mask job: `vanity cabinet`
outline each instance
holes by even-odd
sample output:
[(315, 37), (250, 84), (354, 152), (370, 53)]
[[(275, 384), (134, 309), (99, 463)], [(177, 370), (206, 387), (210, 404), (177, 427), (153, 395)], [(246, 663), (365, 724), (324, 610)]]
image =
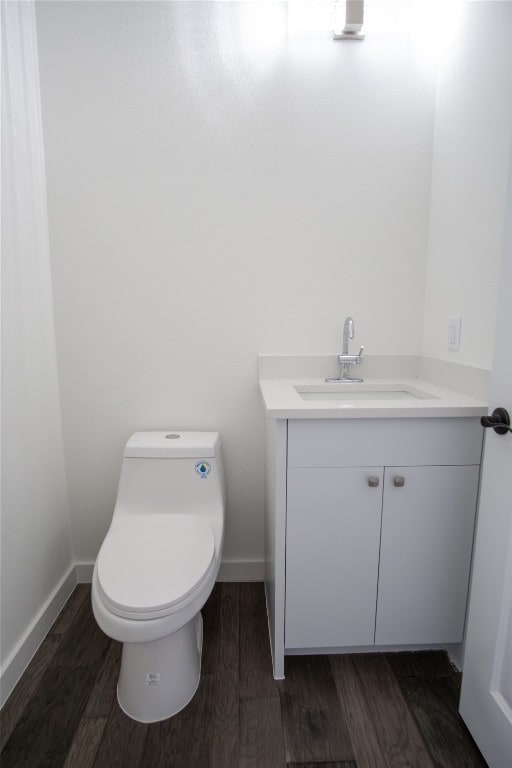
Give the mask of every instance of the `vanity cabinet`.
[(472, 544), (478, 473), (478, 466), (405, 466), (400, 467), (316, 468), (291, 468), (288, 474), (288, 503), (286, 545), (286, 588), (285, 643), (288, 648), (355, 646), (398, 644), (455, 643), (462, 641)]
[(284, 519), (266, 517), (273, 529), (266, 534), (274, 553), (266, 586), (276, 678), (285, 672), (280, 654), (348, 648), (440, 646), (462, 642), (470, 571), (482, 441), (482, 431), (477, 418), (405, 418), (401, 419), (292, 419), (268, 423), (274, 446), (270, 454), (275, 469), (270, 485), (271, 494), (284, 508)]

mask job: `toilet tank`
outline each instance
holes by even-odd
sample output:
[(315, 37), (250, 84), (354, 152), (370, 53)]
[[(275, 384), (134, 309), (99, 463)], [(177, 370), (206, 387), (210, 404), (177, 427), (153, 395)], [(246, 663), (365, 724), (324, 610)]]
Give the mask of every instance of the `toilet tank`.
[(138, 432), (131, 436), (125, 448), (116, 503), (115, 515), (130, 514), (152, 514), (179, 513), (210, 514), (224, 508), (224, 479), (219, 434), (215, 432), (191, 432), (169, 431), (165, 432)]

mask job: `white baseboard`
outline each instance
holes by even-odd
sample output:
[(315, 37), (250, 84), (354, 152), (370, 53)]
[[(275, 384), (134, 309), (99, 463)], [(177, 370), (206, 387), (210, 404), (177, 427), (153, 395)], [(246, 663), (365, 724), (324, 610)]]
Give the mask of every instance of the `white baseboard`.
[[(77, 583), (90, 583), (92, 579), (94, 563), (78, 563), (72, 566), (57, 585), (7, 659), (0, 672), (0, 709), (9, 696), (62, 609), (71, 595)], [(221, 582), (255, 582), (264, 580), (264, 561), (231, 560), (222, 562), (217, 580)]]
[(75, 566), (76, 577), (79, 584), (86, 583), (91, 583), (93, 574), (94, 563), (76, 563)]
[[(221, 563), (217, 580), (221, 582), (258, 582), (264, 580), (264, 560), (228, 560)], [(79, 583), (90, 583), (92, 578), (94, 563), (77, 563), (75, 566), (77, 581)]]
[(455, 644), (449, 645), (446, 649), (450, 660), (459, 671), (461, 671), (463, 667), (464, 653), (464, 647), (463, 642), (459, 644)]
[(4, 704), (28, 665), (75, 588), (77, 582), (75, 566), (72, 566), (62, 578), (41, 608), (5, 661), (0, 674), (0, 708)]
[(264, 560), (228, 560), (222, 561), (217, 578), (219, 582), (264, 582)]

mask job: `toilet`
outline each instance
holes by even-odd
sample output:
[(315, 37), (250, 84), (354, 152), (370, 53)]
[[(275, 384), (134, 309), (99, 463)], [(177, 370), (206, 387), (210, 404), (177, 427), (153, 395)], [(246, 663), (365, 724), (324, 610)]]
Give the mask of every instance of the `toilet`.
[(111, 525), (99, 552), (94, 568), (91, 594), (93, 613), (100, 628), (110, 637), (123, 643), (121, 665), (117, 691), (119, 705), (126, 714), (137, 721), (148, 723), (166, 719), (183, 709), (192, 698), (199, 684), (202, 646), (202, 624), (201, 609), (211, 592), (219, 570), (223, 546), (225, 494), (219, 433), (213, 432), (185, 432), (138, 432), (131, 436), (125, 448), (117, 497)]

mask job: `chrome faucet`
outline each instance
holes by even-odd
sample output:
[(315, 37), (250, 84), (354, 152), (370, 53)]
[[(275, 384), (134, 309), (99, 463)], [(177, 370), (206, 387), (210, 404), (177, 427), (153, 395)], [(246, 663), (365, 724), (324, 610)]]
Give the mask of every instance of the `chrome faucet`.
[(325, 379), (326, 382), (362, 382), (364, 379), (351, 377), (349, 374), (349, 365), (355, 365), (363, 363), (363, 352), (364, 348), (362, 345), (357, 355), (349, 355), (349, 340), (354, 339), (354, 322), (352, 317), (347, 317), (344, 321), (342, 354), (338, 356), (338, 363), (340, 367), (340, 373), (338, 377)]

